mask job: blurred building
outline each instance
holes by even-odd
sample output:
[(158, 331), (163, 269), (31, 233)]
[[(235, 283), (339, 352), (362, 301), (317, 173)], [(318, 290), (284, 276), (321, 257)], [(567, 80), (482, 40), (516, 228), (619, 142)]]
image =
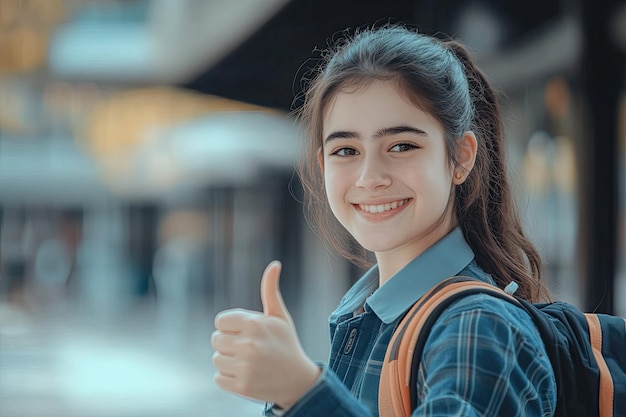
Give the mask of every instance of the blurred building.
[[(271, 259), (283, 260), (282, 288), (308, 353), (322, 361), (327, 353), (326, 317), (361, 271), (326, 251), (303, 221), (299, 183), (293, 173), (300, 133), (290, 112), (300, 106), (300, 78), (315, 62), (309, 58), (340, 30), (390, 21), (410, 23), (426, 33), (454, 35), (470, 46), (488, 77), (503, 94), (510, 163), (523, 220), (544, 258), (549, 283), (554, 295), (583, 307), (626, 315), (626, 103), (625, 97), (626, 7), (618, 0), (501, 2), (493, 0), (408, 1), (318, 0), (0, 0), (0, 417), (89, 415), (89, 405), (108, 382), (109, 370), (93, 367), (98, 345), (84, 342), (97, 335), (120, 367), (146, 353), (143, 380), (135, 373), (127, 375), (140, 398), (175, 398), (147, 411), (129, 406), (98, 415), (197, 415), (180, 405), (193, 403), (200, 410), (211, 409), (204, 390), (189, 392), (187, 383), (206, 388), (210, 358), (206, 351), (214, 313), (228, 307), (260, 308), (258, 285), (262, 270)], [(155, 367), (151, 357), (183, 364), (184, 372)], [(179, 381), (138, 390), (148, 376)], [(119, 336), (120, 344), (134, 347), (117, 356), (119, 344), (109, 344)], [(46, 372), (23, 373), (35, 363)], [(80, 377), (90, 370), (92, 385)]]

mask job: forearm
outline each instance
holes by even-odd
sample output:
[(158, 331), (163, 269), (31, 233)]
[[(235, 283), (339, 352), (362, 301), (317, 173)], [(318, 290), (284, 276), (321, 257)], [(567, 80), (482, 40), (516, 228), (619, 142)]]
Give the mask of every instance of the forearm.
[[(283, 415), (283, 417), (370, 417), (371, 413), (356, 399), (331, 370), (325, 367), (323, 367), (320, 377), (314, 386), (297, 402), (288, 410)], [(265, 414), (266, 416), (270, 417), (274, 415), (268, 407)]]

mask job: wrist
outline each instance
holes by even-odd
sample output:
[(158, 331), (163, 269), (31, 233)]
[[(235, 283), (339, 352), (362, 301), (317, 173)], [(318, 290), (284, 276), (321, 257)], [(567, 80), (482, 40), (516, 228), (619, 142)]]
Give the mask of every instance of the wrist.
[(275, 403), (276, 406), (284, 413), (302, 398), (318, 381), (322, 372), (322, 368), (312, 362), (309, 362), (302, 375), (302, 382), (288, 399)]

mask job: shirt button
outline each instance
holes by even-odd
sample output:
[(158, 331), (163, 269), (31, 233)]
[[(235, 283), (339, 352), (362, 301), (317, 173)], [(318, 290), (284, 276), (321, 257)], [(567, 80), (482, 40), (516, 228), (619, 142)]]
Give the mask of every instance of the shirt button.
[(346, 355), (350, 353), (355, 342), (358, 331), (355, 327), (354, 329), (352, 329), (350, 333), (347, 341), (344, 347), (343, 353)]

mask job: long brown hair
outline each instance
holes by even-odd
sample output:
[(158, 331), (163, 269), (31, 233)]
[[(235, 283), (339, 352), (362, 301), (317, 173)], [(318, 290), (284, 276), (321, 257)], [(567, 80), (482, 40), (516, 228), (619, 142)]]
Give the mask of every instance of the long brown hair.
[(470, 129), (475, 133), (478, 143), (475, 165), (463, 183), (455, 188), (454, 205), (456, 217), (467, 241), (475, 254), (477, 263), (503, 287), (512, 281), (519, 283), (517, 295), (532, 301), (548, 298), (548, 292), (541, 281), (541, 260), (539, 254), (524, 232), (509, 187), (504, 149), (503, 126), (496, 94), (463, 45), (454, 40), (444, 41), (399, 25), (387, 25), (383, 27), (359, 30), (353, 35), (346, 35), (325, 52), (321, 61), (307, 80), (308, 84), (304, 86), (304, 103), (297, 113), (306, 131), (305, 149), (298, 167), (300, 178), (305, 190), (305, 213), (312, 228), (340, 254), (362, 268), (370, 265), (367, 252), (340, 224), (332, 214), (325, 194), (323, 174), (317, 164), (317, 153), (322, 145), (323, 113), (331, 99), (345, 87), (366, 84), (375, 80), (388, 80), (396, 82), (418, 107), (429, 113), (440, 122), (445, 132), (447, 151), (451, 162), (455, 165), (457, 139)]

